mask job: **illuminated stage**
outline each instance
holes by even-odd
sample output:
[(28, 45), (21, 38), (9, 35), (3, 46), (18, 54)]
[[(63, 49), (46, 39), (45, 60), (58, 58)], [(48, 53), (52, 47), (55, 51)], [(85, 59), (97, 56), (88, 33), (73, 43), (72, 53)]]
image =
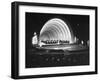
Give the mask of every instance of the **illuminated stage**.
[(41, 30), (39, 35), (38, 37), (36, 33), (34, 33), (34, 37), (32, 39), (32, 44), (33, 44), (32, 48), (27, 51), (28, 53), (28, 58), (30, 59), (26, 60), (26, 66), (27, 68), (44, 67), (48, 67), (65, 66), (72, 66), (85, 65), (89, 65), (89, 43), (85, 42), (82, 40), (80, 40), (74, 35), (72, 30), (69, 24), (70, 23), (66, 23), (61, 19), (57, 18), (53, 18), (53, 19), (48, 20), (44, 25)]
[(63, 45), (45, 45), (41, 47), (36, 46), (38, 47), (35, 48), (40, 49), (53, 50), (57, 50), (70, 51), (79, 51), (88, 49), (88, 46), (84, 46), (80, 44), (81, 45), (73, 44), (65, 44)]

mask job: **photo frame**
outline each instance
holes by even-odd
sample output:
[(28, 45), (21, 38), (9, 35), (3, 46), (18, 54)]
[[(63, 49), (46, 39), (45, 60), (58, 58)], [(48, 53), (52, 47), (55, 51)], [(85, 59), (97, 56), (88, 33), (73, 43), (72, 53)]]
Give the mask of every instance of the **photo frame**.
[(12, 2), (12, 33), (11, 44), (12, 42), (11, 65), (11, 77), (14, 79), (36, 78), (46, 77), (65, 76), (80, 75), (93, 74), (97, 74), (97, 7), (95, 6), (90, 6), (70, 5), (55, 4), (41, 3), (21, 2)]

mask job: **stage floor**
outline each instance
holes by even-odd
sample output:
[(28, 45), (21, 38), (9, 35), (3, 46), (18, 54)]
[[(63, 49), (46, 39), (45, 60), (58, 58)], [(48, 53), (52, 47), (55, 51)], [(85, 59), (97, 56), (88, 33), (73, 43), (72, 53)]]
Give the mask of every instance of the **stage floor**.
[(54, 50), (62, 50), (75, 51), (81, 50), (88, 49), (88, 46), (87, 46), (80, 44), (61, 44), (59, 45), (55, 44), (51, 45), (53, 44), (49, 45), (43, 45), (42, 47), (38, 47), (36, 48), (41, 49)]

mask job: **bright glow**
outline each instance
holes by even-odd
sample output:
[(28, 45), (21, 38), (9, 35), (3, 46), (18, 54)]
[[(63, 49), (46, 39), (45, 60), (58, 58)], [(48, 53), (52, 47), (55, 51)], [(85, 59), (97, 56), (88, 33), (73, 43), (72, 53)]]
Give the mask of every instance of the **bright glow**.
[(34, 37), (33, 35), (32, 42), (33, 46), (34, 44), (38, 44), (38, 40), (36, 34)]
[(68, 43), (74, 43), (74, 36), (72, 32), (72, 31), (64, 21), (58, 18), (55, 18), (51, 19), (45, 23), (40, 32), (40, 40), (66, 40), (70, 42)]

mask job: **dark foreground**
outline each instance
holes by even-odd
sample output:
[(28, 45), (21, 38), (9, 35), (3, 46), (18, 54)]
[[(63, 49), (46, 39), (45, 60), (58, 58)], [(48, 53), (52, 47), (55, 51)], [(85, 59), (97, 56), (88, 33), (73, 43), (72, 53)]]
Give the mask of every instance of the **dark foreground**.
[(71, 51), (73, 52), (59, 50), (55, 51), (57, 50), (44, 50), (30, 49), (32, 50), (28, 50), (26, 56), (26, 68), (30, 68), (43, 67), (54, 67), (58, 66), (56, 67), (61, 66), (74, 66), (85, 65), (89, 65), (89, 50), (88, 49), (79, 51)]

